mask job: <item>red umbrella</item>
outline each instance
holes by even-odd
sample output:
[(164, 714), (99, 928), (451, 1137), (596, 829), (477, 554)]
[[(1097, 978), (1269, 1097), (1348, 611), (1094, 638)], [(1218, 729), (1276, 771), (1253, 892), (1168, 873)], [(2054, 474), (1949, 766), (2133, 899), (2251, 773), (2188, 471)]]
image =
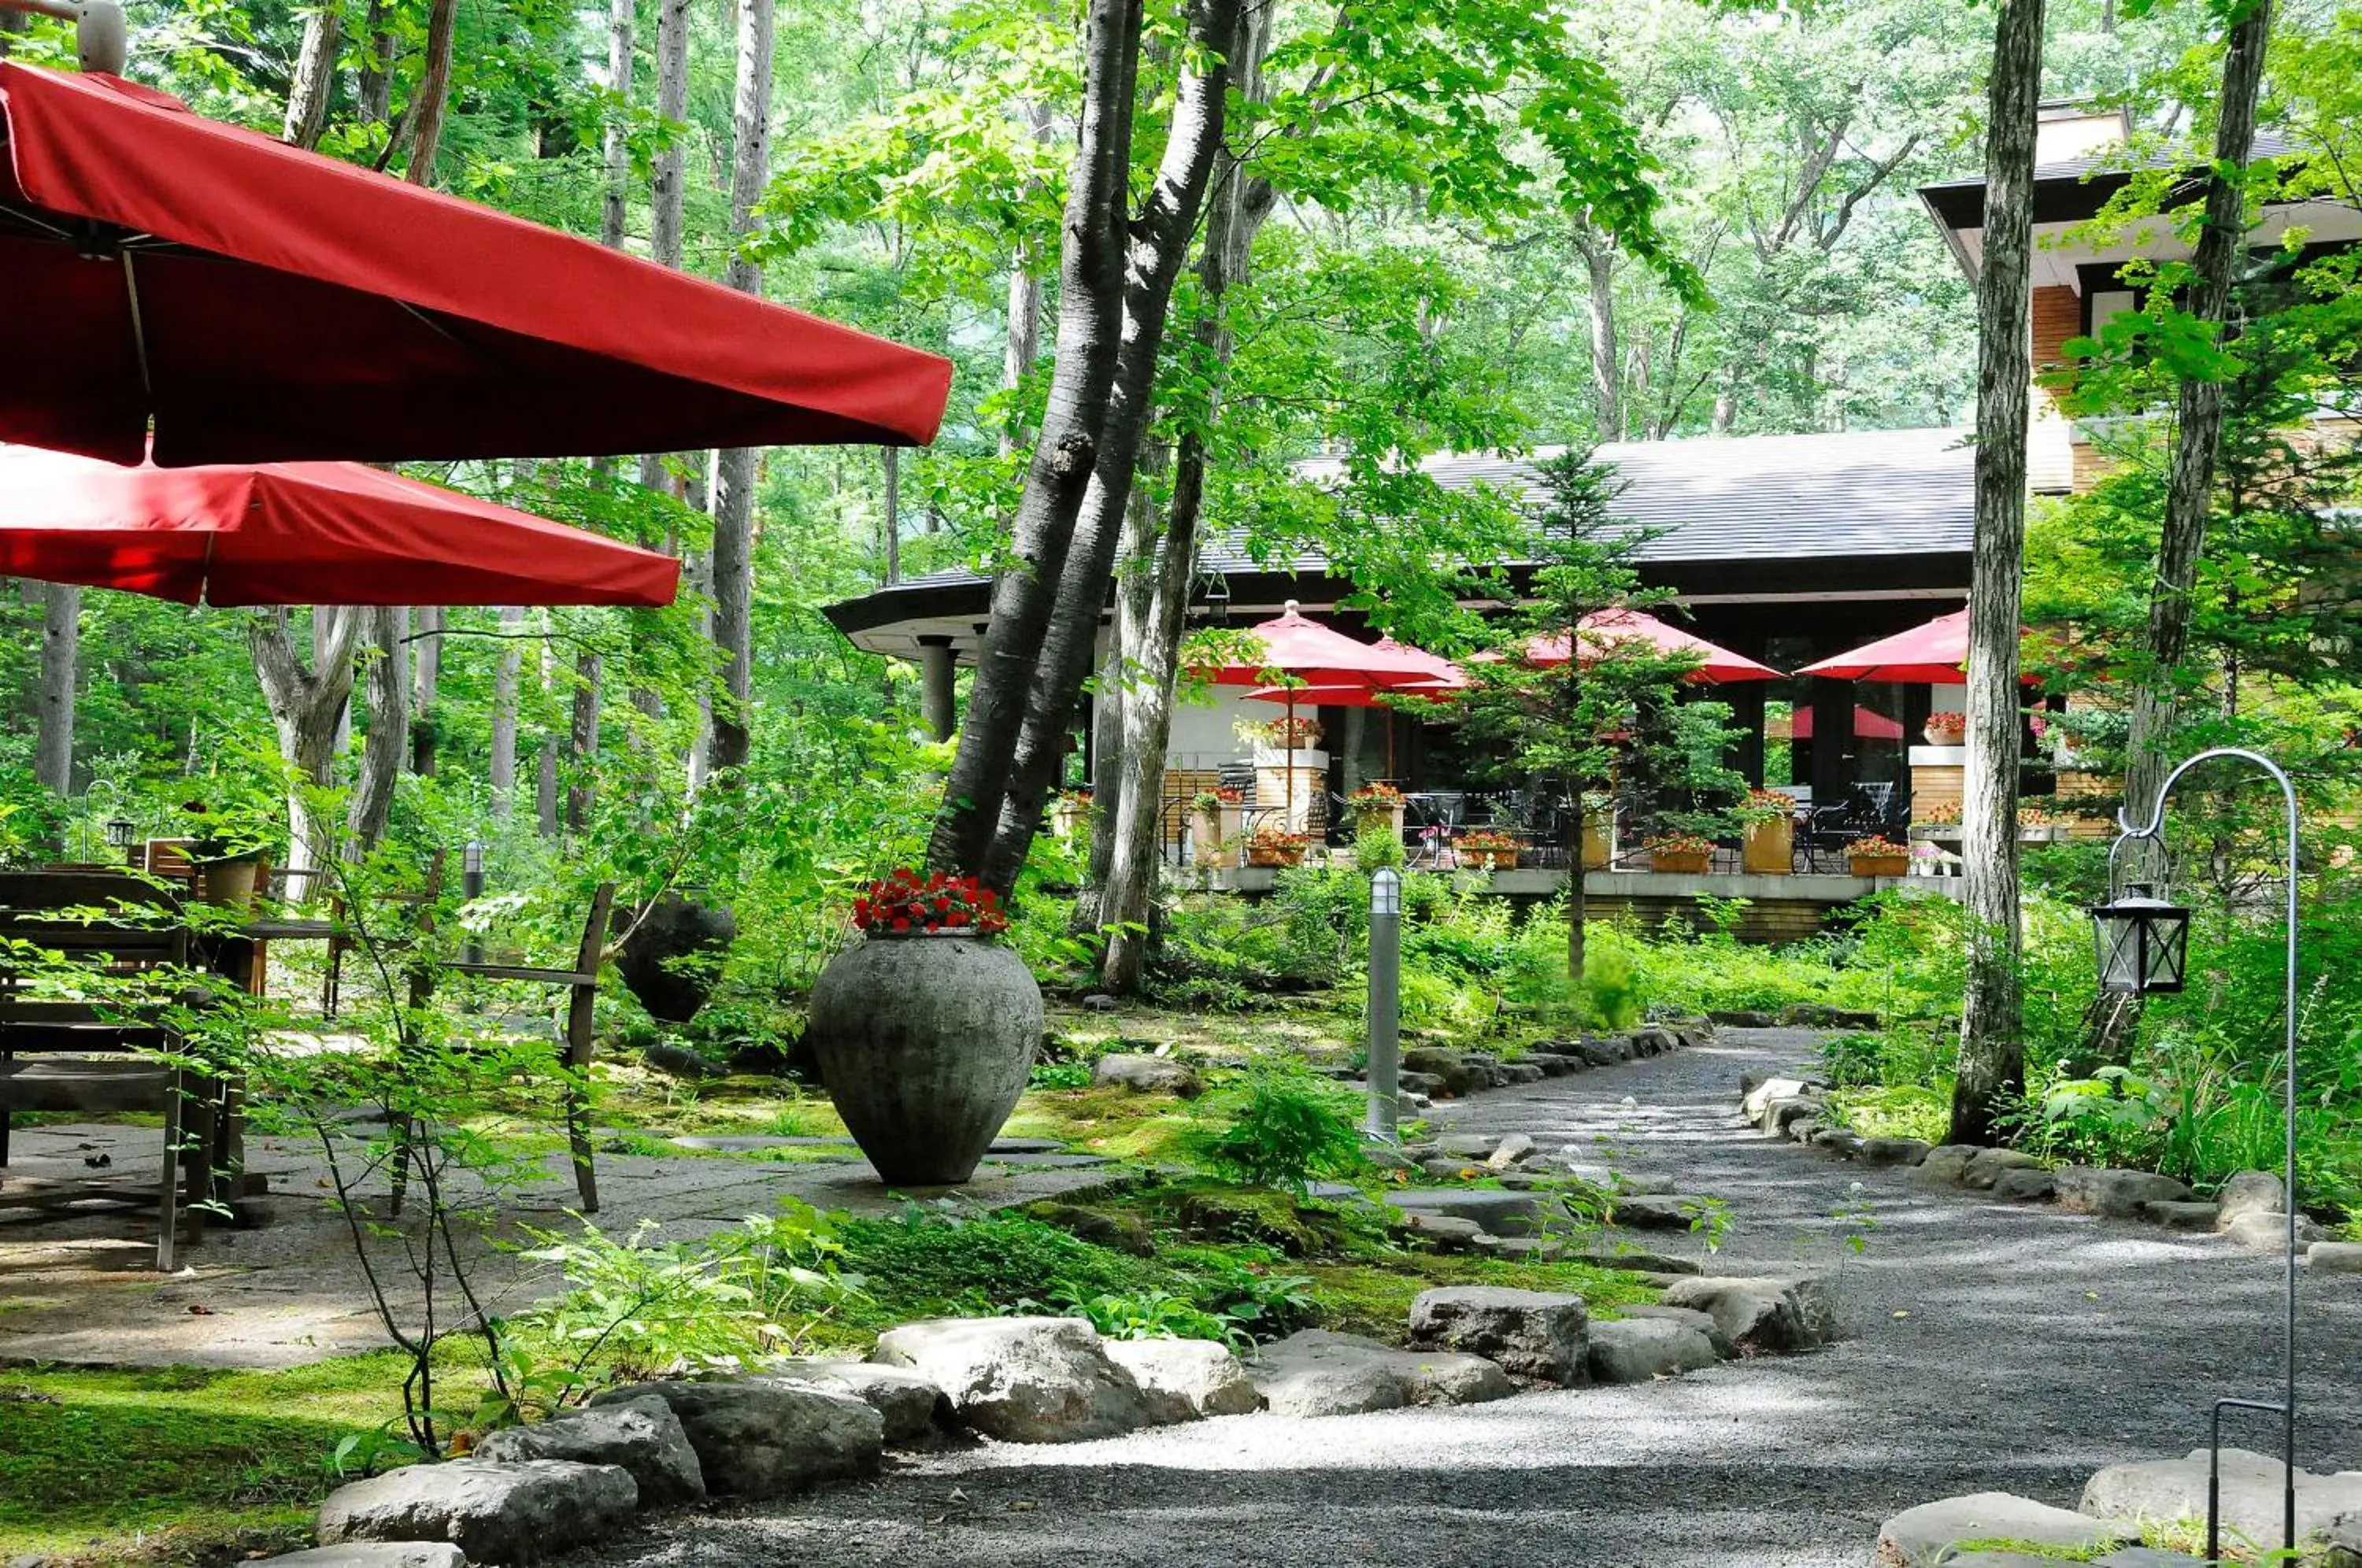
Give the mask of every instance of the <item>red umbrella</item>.
[(1440, 690), (1463, 690), (1469, 683), (1464, 671), (1451, 660), (1385, 635), (1373, 646), (1378, 651), (1403, 657), (1430, 671), (1434, 685)]
[(585, 455), (792, 443), (919, 444), (933, 438), (949, 390), (948, 362), (446, 195), (200, 117), (174, 99), (111, 76), (66, 74), (0, 61), (0, 275), (11, 302), (0, 437), (134, 464), (151, 449), (158, 463)]
[(359, 464), (320, 463), (178, 469), (127, 468), (33, 448), (0, 447), (0, 574), (128, 591), (160, 598), (226, 606), (312, 603), (370, 605), (669, 604), (677, 592), (680, 563), (670, 558)]
[[(1694, 654), (1701, 662), (1684, 679), (1709, 683), (1783, 679), (1779, 671), (1682, 630), (1650, 615), (1631, 610), (1606, 610), (1585, 615), (1578, 624), (1578, 634), (1585, 644), (1599, 649), (1618, 642), (1639, 641), (1667, 654)], [(1532, 638), (1527, 645), (1527, 661), (1540, 667), (1565, 664), (1569, 656), (1569, 638), (1562, 635)]]
[[(1964, 684), (1969, 646), (1969, 611), (1965, 608), (1844, 654), (1804, 667), (1797, 675), (1892, 683)], [(2029, 674), (2021, 679), (2031, 683), (2038, 679)]]
[[(1902, 723), (1866, 708), (1856, 706), (1853, 711), (1853, 734), (1856, 738), (1898, 740), (1904, 736)], [(1794, 710), (1783, 727), (1776, 722), (1766, 730), (1766, 739), (1811, 739), (1814, 733), (1813, 708), (1801, 706)]]

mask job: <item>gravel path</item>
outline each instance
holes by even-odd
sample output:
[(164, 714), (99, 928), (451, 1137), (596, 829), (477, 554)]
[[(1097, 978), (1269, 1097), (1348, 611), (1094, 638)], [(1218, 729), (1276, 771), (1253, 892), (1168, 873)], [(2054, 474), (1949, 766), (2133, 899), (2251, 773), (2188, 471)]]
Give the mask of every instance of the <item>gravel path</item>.
[[(1733, 1217), (1725, 1258), (1841, 1275), (1847, 1341), (1820, 1354), (1736, 1364), (1651, 1386), (1528, 1395), (1495, 1405), (1308, 1420), (1249, 1416), (1058, 1449), (993, 1447), (903, 1463), (879, 1481), (791, 1504), (669, 1518), (593, 1562), (615, 1568), (958, 1564), (963, 1568), (1230, 1568), (1234, 1565), (1535, 1568), (1860, 1568), (1884, 1517), (1936, 1496), (1997, 1487), (2072, 1506), (2092, 1470), (2124, 1459), (2177, 1454), (2203, 1442), (2206, 1407), (2224, 1392), (2268, 1397), (2278, 1359), (2278, 1264), (2217, 1242), (1919, 1188), (1902, 1172), (1866, 1170), (1747, 1131), (1730, 1112), (1740, 1071), (1805, 1060), (1815, 1040), (1807, 1032), (1726, 1030), (1716, 1045), (1437, 1108), (1442, 1131), (1530, 1133), (1546, 1145), (1598, 1140), (1607, 1162), (1728, 1200)], [(2315, 1468), (2362, 1465), (2362, 1281), (2304, 1282), (2303, 1457)], [(1856, 1257), (1833, 1210), (1866, 1201), (1877, 1224)]]

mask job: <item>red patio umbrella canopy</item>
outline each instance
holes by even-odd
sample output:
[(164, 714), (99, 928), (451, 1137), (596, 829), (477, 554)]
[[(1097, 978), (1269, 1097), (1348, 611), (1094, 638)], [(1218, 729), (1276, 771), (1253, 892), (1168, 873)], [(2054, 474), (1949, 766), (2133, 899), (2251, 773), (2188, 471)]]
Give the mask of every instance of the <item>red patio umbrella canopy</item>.
[[(1969, 648), (1969, 611), (1965, 608), (1846, 653), (1804, 667), (1797, 675), (1890, 683), (1963, 685)], [(2026, 674), (2022, 679), (2030, 684), (2039, 678)]]
[[(1702, 661), (1684, 679), (1709, 683), (1783, 679), (1779, 671), (1638, 611), (1607, 610), (1585, 615), (1578, 624), (1577, 635), (1591, 648), (1603, 648), (1619, 641), (1639, 640), (1668, 654), (1694, 654)], [(1540, 667), (1563, 665), (1569, 658), (1568, 636), (1534, 637), (1527, 644), (1527, 661)]]
[(0, 574), (132, 591), (167, 599), (226, 606), (313, 603), (374, 605), (669, 604), (677, 592), (680, 564), (668, 557), (359, 464), (320, 463), (179, 469), (124, 468), (56, 452), (0, 446)]
[(172, 98), (106, 75), (72, 75), (0, 61), (0, 276), (7, 284), (7, 375), (0, 385), (0, 437), (132, 464), (149, 453), (162, 465), (330, 458), (374, 460), (589, 454), (799, 443), (923, 444), (935, 433), (949, 389), (948, 362), (465, 202), (201, 117)]
[[(1434, 689), (1442, 679), (1435, 667), (1450, 662), (1404, 645), (1366, 645), (1302, 616), (1291, 601), (1281, 616), (1256, 624), (1249, 630), (1263, 643), (1263, 662), (1242, 662), (1203, 672), (1218, 684), (1264, 686), (1275, 670), (1315, 688), (1374, 690)], [(1299, 700), (1341, 704), (1338, 696), (1305, 697), (1299, 686)]]
[[(1855, 738), (1901, 740), (1905, 733), (1901, 723), (1866, 708), (1856, 706), (1853, 710), (1852, 728)], [(1766, 729), (1766, 739), (1810, 740), (1813, 736), (1815, 725), (1812, 707), (1795, 708), (1784, 723), (1776, 721)]]

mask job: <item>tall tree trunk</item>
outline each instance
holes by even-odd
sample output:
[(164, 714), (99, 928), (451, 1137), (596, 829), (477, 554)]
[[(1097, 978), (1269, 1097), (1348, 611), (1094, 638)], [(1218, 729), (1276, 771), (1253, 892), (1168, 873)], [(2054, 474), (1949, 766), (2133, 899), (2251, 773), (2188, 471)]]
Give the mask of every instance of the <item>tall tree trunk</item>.
[(379, 607), (365, 612), (372, 651), (368, 684), (370, 722), (348, 813), (348, 833), (357, 856), (366, 856), (384, 837), (404, 756), (413, 737), (407, 709), (410, 691), (410, 644), (406, 636), (411, 613), (400, 607)]
[(884, 566), (884, 581), (889, 586), (899, 582), (901, 577), (900, 513), (900, 448), (891, 446), (881, 448), (884, 504), (880, 527)]
[(364, 23), (365, 50), (358, 84), (357, 113), (363, 124), (381, 125), (391, 117), (392, 69), (394, 46), (387, 17), (387, 0), (370, 0)]
[(555, 733), (544, 733), (538, 744), (535, 768), (535, 812), (537, 831), (544, 839), (555, 839), (560, 832), (559, 803), (559, 742)]
[[(1201, 0), (1189, 13), (1187, 52), (1194, 62), (1177, 83), (1162, 157), (1142, 214), (1111, 237), (1125, 238), (1116, 360), (1094, 425), (1090, 470), (1081, 494), (1021, 711), (1021, 716), (979, 874), (987, 885), (1005, 891), (1014, 884), (1054, 785), (1077, 698), (1095, 660), (1097, 636), (1153, 394), (1156, 364), (1174, 286), (1182, 267), (1222, 137), (1231, 64), (1241, 53), (1242, 0)], [(1136, 71), (1138, 16), (1133, 14), (1131, 67)]]
[(630, 104), (634, 82), (636, 9), (635, 0), (609, 0), (607, 82), (614, 101), (605, 125), (602, 142), (603, 182), (601, 232), (602, 243), (611, 249), (623, 249), (627, 230), (628, 190), (631, 164), (628, 133)]
[(586, 649), (577, 655), (568, 745), (575, 767), (566, 792), (565, 827), (569, 834), (579, 835), (587, 830), (591, 802), (597, 754), (600, 746), (600, 705), (602, 661), (597, 653)]
[[(1031, 240), (1021, 237), (1011, 257), (1008, 283), (1002, 389), (1012, 393), (1019, 390), (1040, 356), (1043, 293), (1037, 255)], [(1021, 417), (1013, 410), (1000, 430), (997, 447), (1001, 458), (1010, 457), (1031, 434)], [(1048, 141), (1053, 123), (1047, 104), (1026, 105), (1025, 113), (1036, 141)]]
[(316, 624), (314, 668), (306, 671), (295, 650), (290, 618), (284, 608), (254, 617), (248, 624), (248, 639), (255, 667), (277, 733), (281, 756), (290, 766), (294, 780), (288, 801), (291, 833), (289, 869), (302, 871), (326, 866), (336, 853), (332, 827), (315, 819), (302, 792), (305, 787), (324, 788), (334, 784), (339, 730), (347, 718), (354, 675), (354, 653), (367, 616), (361, 610), (319, 607), (313, 612)]
[[(1164, 775), (1181, 645), (1197, 562), (1209, 457), (1208, 434), (1220, 417), (1224, 382), (1235, 343), (1225, 315), (1230, 290), (1247, 278), (1255, 235), (1275, 206), (1275, 193), (1266, 182), (1250, 180), (1242, 163), (1233, 158), (1212, 192), (1198, 263), (1201, 313), (1192, 333), (1213, 369), (1204, 407), (1188, 419), (1175, 455), (1171, 506), (1163, 538), (1150, 552), (1133, 547), (1147, 580), (1129, 591), (1117, 627), (1129, 677), (1120, 718), (1121, 738), (1115, 761), (1116, 792), (1098, 919), (1109, 933), (1102, 959), (1102, 983), (1113, 991), (1136, 990), (1144, 966), (1150, 917), (1160, 869)], [(1255, 6), (1242, 15), (1231, 80), (1243, 103), (1264, 102), (1263, 64), (1271, 32), (1270, 8)]]
[(1613, 271), (1614, 255), (1609, 240), (1586, 229), (1578, 238), (1578, 248), (1585, 265), (1587, 280), (1586, 305), (1590, 333), (1591, 364), (1598, 438), (1602, 443), (1622, 440), (1625, 416), (1621, 387), (1622, 370), (1615, 310)]
[(441, 606), (422, 606), (415, 611), (417, 635), (410, 646), (414, 680), (409, 716), (410, 768), (418, 777), (433, 777), (437, 761), (436, 706), (442, 655), (442, 636), (447, 613)]
[[(2147, 676), (2135, 694), (2126, 756), (2126, 802), (2136, 822), (2147, 819), (2172, 759), (2164, 749), (2174, 725), (2179, 668), (2186, 653), (2192, 592), (2204, 547), (2224, 420), (2224, 383), (2193, 377), (2182, 380), (2178, 392), (2177, 427), (2145, 644)], [(2185, 308), (2217, 338), (2227, 320), (2230, 293), (2247, 236), (2243, 183), (2224, 171), (2243, 171), (2252, 153), (2257, 101), (2270, 25), (2270, 0), (2250, 0), (2250, 7), (2230, 31), (2225, 56), (2213, 171), (2210, 176), (2203, 223), (2191, 262), (2196, 275)]]
[(506, 819), (513, 812), (517, 769), (519, 686), (523, 654), (517, 639), (522, 635), (525, 617), (521, 607), (503, 607), (498, 613), (503, 640), (495, 670), (491, 712), (489, 773), (492, 812), (496, 818)]
[(72, 794), (78, 662), (80, 590), (66, 584), (43, 584), (42, 591), (44, 619), (41, 649), (35, 772), (38, 784), (61, 797)]
[[(713, 693), (712, 765), (718, 771), (745, 767), (750, 752), (752, 552), (759, 452), (751, 447), (723, 449), (716, 459), (713, 541), (713, 638), (722, 657), (719, 690)], [(754, 210), (768, 179), (776, 0), (737, 0), (737, 50), (734, 116), (734, 152), (731, 186), (732, 234), (741, 246), (754, 227)], [(725, 278), (730, 287), (755, 296), (762, 293), (762, 269), (740, 248), (734, 248)]]
[(414, 94), (418, 107), (414, 121), (414, 144), (405, 177), (413, 183), (423, 186), (432, 183), (447, 113), (457, 22), (458, 0), (434, 0), (429, 9), (423, 72)]
[(0, 13), (0, 59), (7, 58), (12, 51), (12, 38), (26, 33), (29, 25), (29, 15), (9, 11)]
[(1128, 209), (1127, 188), (1140, 37), (1141, 0), (1089, 0), (1086, 27), (1086, 80), (1081, 129), (1062, 225), (1061, 282), (1056, 355), (1044, 415), (1011, 530), (1010, 560), (994, 582), (988, 626), (941, 809), (930, 836), (928, 862), (938, 870), (980, 873), (993, 840), (1058, 587), (1102, 438), (1101, 424), (1115, 378), (1121, 325)]
[(1986, 1143), (2023, 1080), (2018, 805), (2020, 712), (2019, 656), (2031, 366), (2030, 279), (2033, 181), (2043, 45), (2044, 0), (2001, 0), (1988, 94), (1987, 172), (1981, 269), (1978, 283), (1980, 356), (1970, 643), (1967, 668), (1967, 760), (1963, 786), (1963, 863), (1970, 932), (1968, 970), (1951, 1126), (1953, 1143)]
[(685, 182), (690, 0), (659, 0), (656, 56), (657, 81), (657, 112), (663, 122), (668, 143), (657, 153), (652, 168), (650, 230), (650, 254), (660, 264), (679, 268), (682, 258), (682, 203)]
[(282, 138), (291, 144), (308, 149), (315, 148), (325, 129), (335, 82), (336, 69), (341, 39), (341, 0), (324, 0), (306, 13), (282, 127)]

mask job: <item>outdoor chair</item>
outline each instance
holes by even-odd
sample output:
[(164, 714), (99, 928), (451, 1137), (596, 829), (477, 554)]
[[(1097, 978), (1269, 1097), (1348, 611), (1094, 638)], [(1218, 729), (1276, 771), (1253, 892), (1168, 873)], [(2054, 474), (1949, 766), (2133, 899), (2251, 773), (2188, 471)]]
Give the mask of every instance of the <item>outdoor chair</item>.
[[(595, 1214), (599, 1206), (588, 1111), (582, 1087), (592, 1062), (595, 991), (607, 952), (607, 942), (616, 887), (609, 882), (596, 888), (572, 966), (546, 967), (466, 959), (436, 963), (433, 972), (486, 980), (558, 988), (568, 992), (566, 1020), (562, 1033), (562, 1053), (567, 1072), (562, 1099), (564, 1116), (582, 1211)], [(432, 972), (422, 985), (414, 1005), (424, 1005), (432, 993)], [(401, 1203), (403, 1165), (396, 1165), (395, 1208)]]
[[(143, 1055), (173, 1051), (182, 1043), (161, 1009), (30, 995), (18, 968), (0, 961), (0, 1168), (9, 1164), (9, 1121), (18, 1110), (106, 1114), (146, 1110), (162, 1114), (164, 1136), (160, 1180), (153, 1188), (115, 1177), (56, 1181), (11, 1176), (0, 1189), (0, 1208), (66, 1211), (94, 1204), (155, 1209), (159, 1216), (158, 1270), (171, 1271), (183, 1200), (193, 1231), (200, 1230), (212, 1175), (217, 1089), (191, 1072)], [(22, 942), (109, 976), (187, 966), (191, 960), (190, 938), (174, 895), (144, 878), (125, 873), (0, 873), (0, 937)], [(121, 909), (120, 920), (80, 919), (66, 911)]]
[[(337, 931), (328, 938), (323, 982), (322, 1012), (326, 1019), (337, 1018), (341, 1003), (341, 977), (344, 956), (357, 945), (347, 931), (348, 910), (346, 897), (341, 891), (330, 899), (330, 920)], [(371, 901), (409, 908), (419, 912), (415, 921), (421, 928), (431, 927), (431, 911), (441, 895), (446, 856), (439, 847), (430, 854), (419, 890), (413, 892), (390, 892), (378, 895)]]

